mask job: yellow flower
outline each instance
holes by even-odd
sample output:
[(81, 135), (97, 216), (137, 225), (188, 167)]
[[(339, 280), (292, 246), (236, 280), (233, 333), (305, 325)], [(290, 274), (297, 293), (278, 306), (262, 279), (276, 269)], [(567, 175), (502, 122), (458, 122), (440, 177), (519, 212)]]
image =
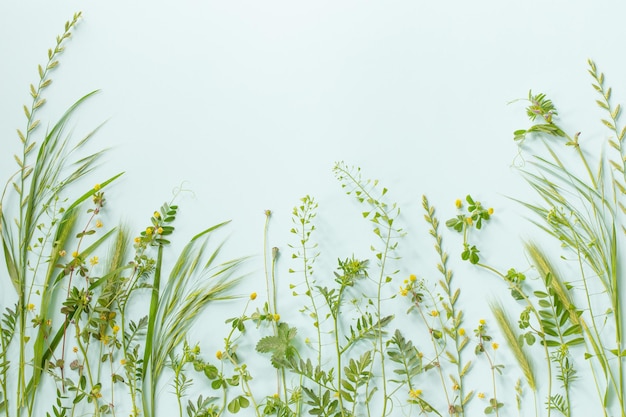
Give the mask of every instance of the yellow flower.
[(62, 257), (66, 256), (66, 251), (64, 250), (60, 250), (62, 251), (58, 251), (60, 252), (58, 253), (60, 257)]
[(218, 350), (216, 353), (216, 358), (219, 360), (221, 360), (223, 356), (223, 355), (222, 351)]
[(27, 309), (30, 311), (34, 311), (36, 306), (34, 305), (36, 304), (31, 303), (27, 305)]
[(483, 392), (479, 392), (477, 395), (477, 397), (481, 399), (485, 398), (485, 394)]
[(452, 388), (452, 389), (456, 391), (460, 390), (460, 386), (458, 384), (454, 384)]
[(472, 224), (473, 226), (473, 219), (471, 217), (467, 217), (466, 219), (466, 223), (471, 226)]
[(305, 344), (310, 344), (310, 340), (307, 336), (307, 338), (305, 338)]
[(99, 191), (101, 189), (101, 185), (99, 183), (94, 185), (94, 189), (95, 191)]
[(488, 214), (491, 215), (493, 215), (494, 211), (494, 210), (493, 208), (489, 208), (488, 210)]
[(147, 227), (145, 231), (146, 235), (152, 235), (153, 231), (153, 228), (151, 227)]
[(96, 228), (100, 228), (103, 227), (103, 224), (101, 220), (99, 219), (97, 220), (96, 221), (95, 226)]
[(280, 319), (280, 315), (276, 313), (277, 314), (273, 314), (273, 317), (274, 321), (278, 322)]
[(127, 363), (126, 359), (121, 359), (120, 362), (121, 365), (125, 365)]
[(77, 353), (78, 351), (78, 347), (74, 346), (72, 350), (73, 350), (74, 353)]
[(250, 299), (253, 300), (255, 300), (257, 298), (257, 294), (256, 292), (252, 292), (250, 295)]
[(456, 199), (455, 204), (455, 205), (458, 209), (462, 207), (462, 201), (460, 199)]
[(279, 394), (277, 393), (275, 393), (271, 396), (275, 399), (278, 399), (279, 398)]
[(409, 392), (410, 399), (411, 398), (415, 399), (422, 395), (422, 390), (416, 389), (411, 389)]
[(495, 351), (496, 350), (499, 348), (499, 344), (495, 342), (492, 343), (492, 347)]
[(409, 280), (412, 282), (416, 281), (417, 278), (416, 275), (412, 274), (409, 276)]
[(77, 258), (79, 255), (80, 254), (76, 251), (74, 251), (73, 250), (72, 255), (73, 258)]
[(431, 312), (431, 316), (435, 317), (439, 316), (439, 312), (436, 310), (432, 310)]
[(458, 332), (460, 336), (464, 336), (466, 333), (466, 332), (464, 328), (460, 328), (458, 331)]
[(94, 266), (98, 264), (99, 260), (98, 256), (93, 256), (89, 261), (92, 266)]
[(406, 288), (400, 287), (400, 294), (403, 296), (407, 296), (408, 294), (408, 288)]
[(134, 241), (135, 243), (139, 243), (141, 242), (141, 238), (139, 237), (135, 237)]
[(487, 322), (483, 319), (480, 319), (479, 322), (481, 325), (485, 325), (486, 323)]
[(118, 325), (114, 325), (112, 329), (113, 333), (115, 334), (119, 332), (120, 328)]
[(159, 219), (161, 216), (161, 214), (157, 211), (155, 211), (153, 215), (154, 218)]
[(162, 234), (163, 232), (163, 228), (161, 227), (160, 226), (157, 230), (157, 234)]

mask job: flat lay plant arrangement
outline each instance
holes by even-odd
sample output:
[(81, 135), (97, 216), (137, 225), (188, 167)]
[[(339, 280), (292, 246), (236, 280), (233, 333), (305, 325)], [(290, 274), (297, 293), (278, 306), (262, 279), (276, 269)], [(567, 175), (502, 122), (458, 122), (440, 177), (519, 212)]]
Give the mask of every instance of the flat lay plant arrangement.
[[(521, 173), (538, 196), (537, 202), (518, 201), (531, 213), (530, 221), (563, 247), (558, 255), (548, 254), (533, 242), (526, 243), (518, 265), (493, 265), (483, 262), (481, 231), (497, 213), (472, 195), (452, 200), (458, 215), (444, 220), (424, 195), (421, 213), (433, 245), (432, 264), (405, 277), (398, 249), (411, 225), (401, 225), (400, 209), (383, 183), (365, 178), (359, 168), (338, 162), (332, 170), (349, 203), (358, 207), (364, 226), (371, 229), (371, 257), (358, 258), (351, 254), (321, 253), (316, 242), (326, 231), (316, 229), (317, 201), (308, 195), (295, 203), (287, 254), (270, 247), (267, 237), (272, 213), (266, 210), (264, 287), (242, 298), (235, 296), (247, 258), (223, 259), (223, 243), (213, 241), (226, 222), (198, 231), (170, 266), (164, 260), (175, 232), (178, 208), (173, 200), (147, 214), (145, 224), (128, 226), (103, 224), (102, 214), (116, 204), (105, 199), (106, 191), (122, 174), (92, 181), (91, 189), (80, 189), (85, 177), (98, 178), (93, 166), (104, 154), (82, 151), (98, 129), (77, 140), (71, 133), (71, 118), (94, 93), (85, 94), (55, 122), (43, 123), (37, 118), (63, 50), (82, 14), (77, 13), (57, 38), (29, 91), (29, 103), (23, 106), (26, 119), (16, 133), (22, 149), (14, 155), (15, 172), (3, 188), (0, 209), (4, 288), (12, 293), (0, 319), (0, 414), (6, 416), (155, 416), (159, 415), (200, 416), (242, 415), (259, 416), (366, 416), (415, 415), (576, 416), (576, 405), (584, 402), (596, 415), (625, 417), (624, 367), (622, 263), (626, 194), (624, 127), (620, 122), (621, 106), (613, 103), (603, 75), (591, 60), (588, 68), (609, 137), (606, 149), (588, 146), (582, 135), (562, 128), (556, 107), (546, 95), (530, 92), (525, 102), (528, 126), (513, 133), (526, 164)], [(485, 310), (481, 318), (464, 315), (464, 296), (452, 268), (462, 262), (470, 263), (473, 273), (509, 290), (510, 299), (484, 302)], [(226, 320), (227, 333), (196, 341), (187, 338), (196, 318), (225, 302), (238, 304), (240, 313)], [(280, 311), (277, 299), (286, 295), (296, 298), (299, 310)], [(319, 257), (338, 260), (334, 271), (317, 269)], [(278, 279), (277, 269), (289, 274), (289, 283)], [(159, 403), (176, 404), (160, 412)], [(437, 274), (423, 272), (435, 265)]]

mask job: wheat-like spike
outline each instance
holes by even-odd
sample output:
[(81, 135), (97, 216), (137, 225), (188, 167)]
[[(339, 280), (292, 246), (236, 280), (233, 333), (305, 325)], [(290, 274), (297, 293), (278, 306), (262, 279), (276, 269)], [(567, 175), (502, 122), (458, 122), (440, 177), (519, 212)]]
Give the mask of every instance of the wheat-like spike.
[(518, 342), (518, 339), (515, 331), (515, 327), (506, 313), (502, 304), (493, 302), (495, 303), (490, 303), (490, 307), (498, 325), (513, 354), (519, 365), (530, 388), (534, 391), (537, 389), (535, 375), (532, 362), (529, 357)]

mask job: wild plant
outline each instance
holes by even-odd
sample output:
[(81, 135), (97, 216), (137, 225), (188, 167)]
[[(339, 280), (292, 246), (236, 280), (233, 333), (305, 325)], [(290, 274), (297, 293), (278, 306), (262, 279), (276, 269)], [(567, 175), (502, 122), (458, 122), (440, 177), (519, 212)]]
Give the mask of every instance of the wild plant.
[[(609, 130), (611, 136), (608, 141), (609, 150), (606, 154), (589, 151), (581, 133), (568, 134), (564, 128), (557, 124), (558, 114), (556, 107), (544, 94), (529, 94), (526, 112), (530, 120), (536, 122), (530, 128), (516, 131), (514, 138), (524, 145), (541, 139), (546, 149), (546, 155), (536, 154), (531, 163), (535, 171), (523, 170), (524, 176), (543, 201), (543, 204), (523, 204), (539, 217), (534, 222), (563, 246), (565, 256), (576, 263), (576, 278), (553, 288), (554, 295), (568, 312), (569, 327), (558, 326), (564, 332), (581, 333), (587, 350), (583, 356), (589, 364), (598, 395), (599, 405), (606, 416), (612, 408), (620, 410), (620, 415), (625, 416), (623, 355), (624, 345), (622, 338), (624, 328), (621, 307), (623, 295), (619, 284), (622, 270), (620, 256), (623, 239), (625, 206), (624, 201), (625, 188), (623, 143), (626, 131), (618, 126), (622, 106), (611, 104), (611, 87), (606, 87), (604, 77), (593, 61), (589, 60), (589, 72), (593, 80), (592, 86), (600, 96), (596, 102), (606, 115), (601, 121)], [(562, 377), (562, 383), (566, 390), (575, 375), (572, 370), (571, 350), (563, 348), (553, 358)], [(562, 411), (561, 400), (549, 402), (550, 407)], [(549, 266), (547, 270), (553, 279), (559, 275)], [(544, 294), (538, 294), (543, 301), (552, 304)], [(571, 288), (572, 296), (566, 292)]]
[[(443, 237), (440, 232), (438, 219), (435, 213), (435, 208), (431, 206), (427, 198), (422, 196), (422, 206), (425, 211), (424, 218), (429, 226), (429, 233), (435, 241), (434, 247), (438, 257), (437, 270), (442, 277), (434, 283), (435, 289), (430, 290), (431, 283), (412, 274), (400, 289), (400, 295), (410, 299), (411, 305), (406, 314), (415, 312), (426, 327), (432, 347), (432, 359), (423, 358), (421, 367), (423, 371), (432, 371), (437, 373), (447, 407), (444, 413), (451, 416), (465, 416), (464, 409), (473, 396), (473, 391), (466, 392), (464, 380), (472, 365), (472, 361), (461, 357), (470, 340), (462, 326), (464, 313), (457, 307), (461, 289), (452, 287), (453, 273), (448, 266), (448, 255), (443, 248)], [(442, 415), (437, 411), (420, 396), (416, 396), (414, 391), (410, 390), (412, 401), (417, 402), (424, 412), (433, 412)], [(447, 371), (446, 363), (450, 363), (450, 371)], [(426, 351), (418, 353), (424, 357)]]
[[(0, 234), (7, 273), (16, 292), (16, 302), (13, 308), (6, 308), (2, 323), (3, 371), (1, 376), (3, 397), (0, 407), (8, 415), (33, 415), (37, 388), (52, 356), (66, 331), (68, 322), (57, 318), (52, 303), (61, 286), (57, 266), (65, 255), (64, 248), (69, 246), (69, 240), (76, 224), (81, 203), (95, 195), (96, 191), (92, 190), (69, 203), (63, 196), (74, 183), (90, 171), (101, 154), (97, 153), (79, 157), (74, 164), (69, 162), (70, 155), (79, 153), (96, 131), (90, 132), (72, 148), (67, 125), (74, 114), (94, 93), (87, 94), (75, 102), (46, 133), (41, 133), (41, 120), (37, 118), (38, 111), (48, 102), (43, 94), (52, 81), (50, 74), (59, 64), (58, 59), (81, 16), (77, 13), (65, 25), (63, 33), (57, 37), (55, 47), (48, 50), (47, 63), (38, 67), (39, 79), (36, 85), (30, 85), (31, 105), (24, 107), (26, 127), (17, 131), (22, 147), (21, 155), (13, 155), (19, 168), (5, 186), (0, 201)], [(17, 375), (10, 377), (8, 353), (15, 351), (18, 358), (13, 367)], [(89, 248), (92, 252), (104, 240), (100, 239)], [(109, 184), (115, 177), (102, 183)]]
[[(80, 156), (81, 151), (98, 129), (88, 133), (73, 146), (68, 126), (72, 117), (94, 93), (87, 94), (74, 103), (45, 134), (40, 135), (38, 111), (47, 102), (42, 93), (51, 84), (50, 72), (58, 66), (58, 58), (82, 14), (78, 13), (66, 25), (54, 48), (48, 51), (48, 62), (39, 68), (39, 82), (30, 86), (32, 105), (23, 107), (27, 120), (25, 129), (17, 130), (23, 152), (14, 156), (19, 168), (4, 188), (0, 201), (0, 235), (7, 274), (16, 293), (14, 306), (5, 307), (0, 326), (0, 410), (7, 416), (36, 415), (47, 406), (55, 416), (74, 416), (88, 412), (92, 415), (116, 414), (120, 393), (127, 389), (131, 415), (154, 415), (155, 390), (167, 366), (175, 362), (174, 382), (179, 401), (189, 383), (176, 360), (179, 350), (185, 351), (185, 336), (197, 315), (213, 302), (229, 298), (227, 293), (238, 281), (236, 274), (243, 259), (220, 262), (222, 244), (218, 244), (209, 255), (207, 239), (226, 222), (207, 229), (193, 237), (171, 269), (168, 279), (161, 285), (163, 253), (177, 212), (177, 206), (165, 204), (153, 214), (150, 225), (134, 238), (135, 257), (129, 254), (133, 239), (127, 227), (104, 228), (102, 212), (108, 209), (104, 191), (121, 173), (101, 182), (75, 198), (66, 197), (79, 180), (92, 171), (103, 152)], [(136, 309), (129, 308), (135, 297), (150, 294), (150, 313), (135, 319)], [(52, 387), (43, 381), (48, 378), (57, 384), (56, 401), (41, 401), (41, 394)], [(207, 400), (199, 398), (195, 405), (188, 405), (188, 412), (207, 411)], [(109, 254), (102, 253), (103, 244), (111, 242)]]

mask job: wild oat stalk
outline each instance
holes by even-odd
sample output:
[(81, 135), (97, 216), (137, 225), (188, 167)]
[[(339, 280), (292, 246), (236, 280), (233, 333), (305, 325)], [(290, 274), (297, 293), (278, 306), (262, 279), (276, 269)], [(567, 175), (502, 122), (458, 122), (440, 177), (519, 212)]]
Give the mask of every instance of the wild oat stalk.
[[(206, 257), (208, 239), (212, 233), (229, 223), (225, 222), (207, 229), (193, 237), (180, 254), (178, 260), (172, 268), (168, 279), (161, 291), (158, 279), (161, 273), (161, 265), (158, 259), (162, 257), (162, 244), (158, 245), (159, 253), (152, 292), (151, 312), (146, 341), (143, 368), (143, 394), (144, 416), (155, 416), (156, 387), (169, 358), (170, 353), (183, 344), (186, 334), (199, 315), (213, 302), (231, 298), (227, 293), (239, 281), (234, 275), (243, 258), (217, 264), (222, 247), (221, 243)], [(163, 208), (160, 216), (165, 222), (172, 206)], [(150, 233), (158, 233), (157, 229)]]

